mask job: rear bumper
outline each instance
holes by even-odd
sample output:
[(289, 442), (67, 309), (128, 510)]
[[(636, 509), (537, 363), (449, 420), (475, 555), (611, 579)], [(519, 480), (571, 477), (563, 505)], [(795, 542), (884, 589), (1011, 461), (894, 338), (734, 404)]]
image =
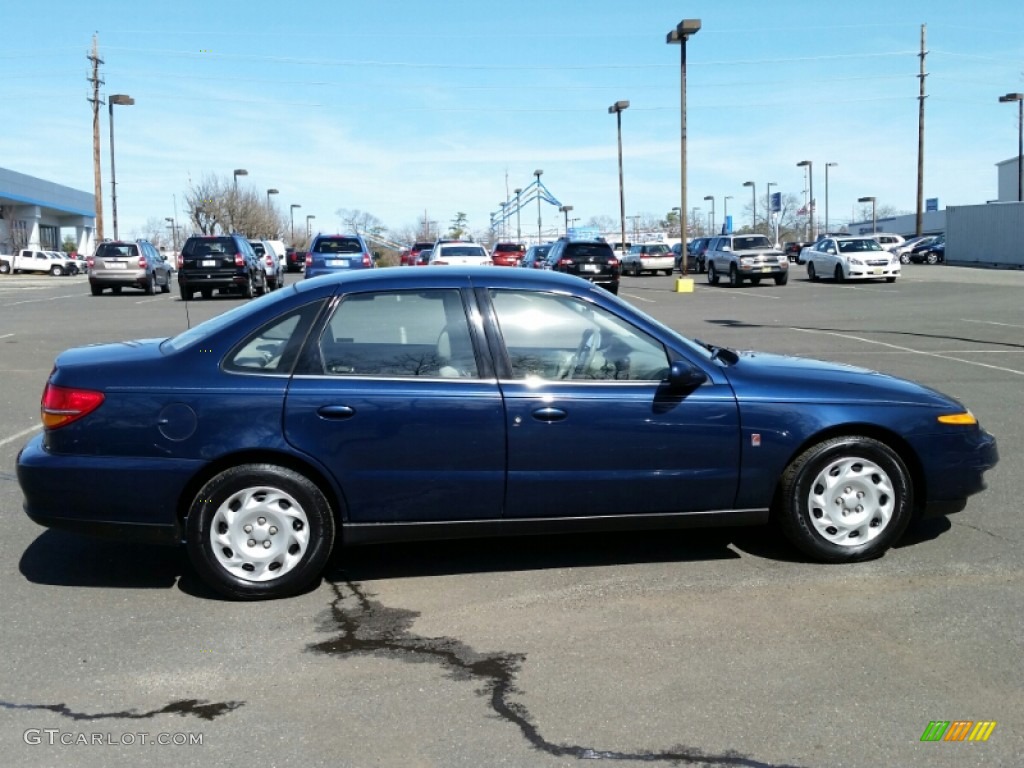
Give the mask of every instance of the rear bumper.
[(247, 285), (249, 277), (246, 272), (212, 272), (192, 271), (186, 272), (179, 270), (178, 275), (178, 283), (180, 287), (193, 290), (220, 288), (241, 288)]
[(147, 281), (147, 270), (104, 270), (90, 272), (88, 278), (91, 285), (106, 287), (118, 286), (137, 287), (144, 287)]

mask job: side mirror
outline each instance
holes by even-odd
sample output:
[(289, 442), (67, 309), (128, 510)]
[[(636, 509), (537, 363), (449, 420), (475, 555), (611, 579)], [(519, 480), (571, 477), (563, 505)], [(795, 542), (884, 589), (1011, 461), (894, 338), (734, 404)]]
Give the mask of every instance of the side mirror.
[(667, 380), (670, 389), (675, 391), (684, 390), (689, 390), (701, 385), (707, 380), (707, 376), (703, 371), (687, 362), (681, 360), (677, 360), (672, 363), (670, 367)]

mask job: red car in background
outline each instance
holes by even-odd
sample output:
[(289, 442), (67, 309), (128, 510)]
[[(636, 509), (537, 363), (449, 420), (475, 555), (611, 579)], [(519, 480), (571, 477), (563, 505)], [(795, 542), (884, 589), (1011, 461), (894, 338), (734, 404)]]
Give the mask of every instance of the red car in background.
[(422, 251), (431, 250), (433, 246), (433, 241), (428, 242), (417, 242), (413, 244), (411, 248), (401, 253), (400, 262), (400, 266), (414, 266), (418, 264), (418, 256)]
[(526, 250), (524, 244), (514, 243), (497, 243), (492, 251), (491, 258), (493, 264), (497, 266), (507, 266), (516, 267), (521, 262)]

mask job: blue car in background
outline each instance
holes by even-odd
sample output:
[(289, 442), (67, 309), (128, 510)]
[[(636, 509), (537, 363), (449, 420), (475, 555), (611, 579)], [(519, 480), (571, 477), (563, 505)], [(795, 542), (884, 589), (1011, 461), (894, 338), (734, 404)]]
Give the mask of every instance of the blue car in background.
[(922, 385), (856, 367), (793, 357), (736, 351), (681, 336), (605, 290), (581, 278), (546, 270), (456, 267), (420, 270), (340, 268), (333, 277), (303, 281), (239, 306), (169, 339), (102, 344), (68, 350), (58, 356), (41, 396), (43, 429), (17, 456), (17, 474), (29, 517), (44, 526), (185, 545), (195, 569), (212, 588), (236, 600), (295, 595), (318, 580), (336, 543), (775, 522), (805, 557), (824, 562), (854, 562), (882, 556), (915, 517), (956, 512), (985, 487), (984, 475), (998, 460), (996, 441), (958, 401)]
[(305, 259), (305, 277), (310, 278), (337, 272), (371, 268), (375, 266), (372, 254), (364, 239), (359, 234), (337, 234), (331, 235), (317, 234), (310, 243)]

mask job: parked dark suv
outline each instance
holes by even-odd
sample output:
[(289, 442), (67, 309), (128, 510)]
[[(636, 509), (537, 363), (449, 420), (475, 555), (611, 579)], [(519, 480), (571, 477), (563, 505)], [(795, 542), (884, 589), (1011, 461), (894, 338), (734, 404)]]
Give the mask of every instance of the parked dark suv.
[(186, 240), (179, 257), (178, 281), (182, 299), (189, 301), (197, 290), (205, 300), (212, 296), (215, 289), (222, 291), (240, 291), (247, 299), (266, 292), (267, 286), (265, 269), (246, 238), (236, 233), (229, 235), (211, 236), (193, 235)]
[(333, 235), (317, 234), (310, 243), (305, 262), (305, 277), (310, 278), (322, 275), (335, 273), (340, 270), (372, 268), (374, 264), (370, 249), (359, 234), (337, 234)]
[(93, 256), (87, 260), (88, 279), (92, 295), (99, 296), (106, 287), (117, 295), (125, 287), (141, 289), (148, 295), (153, 295), (158, 287), (162, 293), (169, 293), (172, 267), (148, 240), (141, 239), (136, 241), (104, 241), (99, 244)]
[(578, 276), (604, 288), (614, 294), (618, 293), (620, 274), (620, 264), (613, 251), (611, 245), (604, 241), (594, 240), (581, 240), (577, 241), (561, 239), (553, 244), (548, 252), (545, 263), (545, 268)]

